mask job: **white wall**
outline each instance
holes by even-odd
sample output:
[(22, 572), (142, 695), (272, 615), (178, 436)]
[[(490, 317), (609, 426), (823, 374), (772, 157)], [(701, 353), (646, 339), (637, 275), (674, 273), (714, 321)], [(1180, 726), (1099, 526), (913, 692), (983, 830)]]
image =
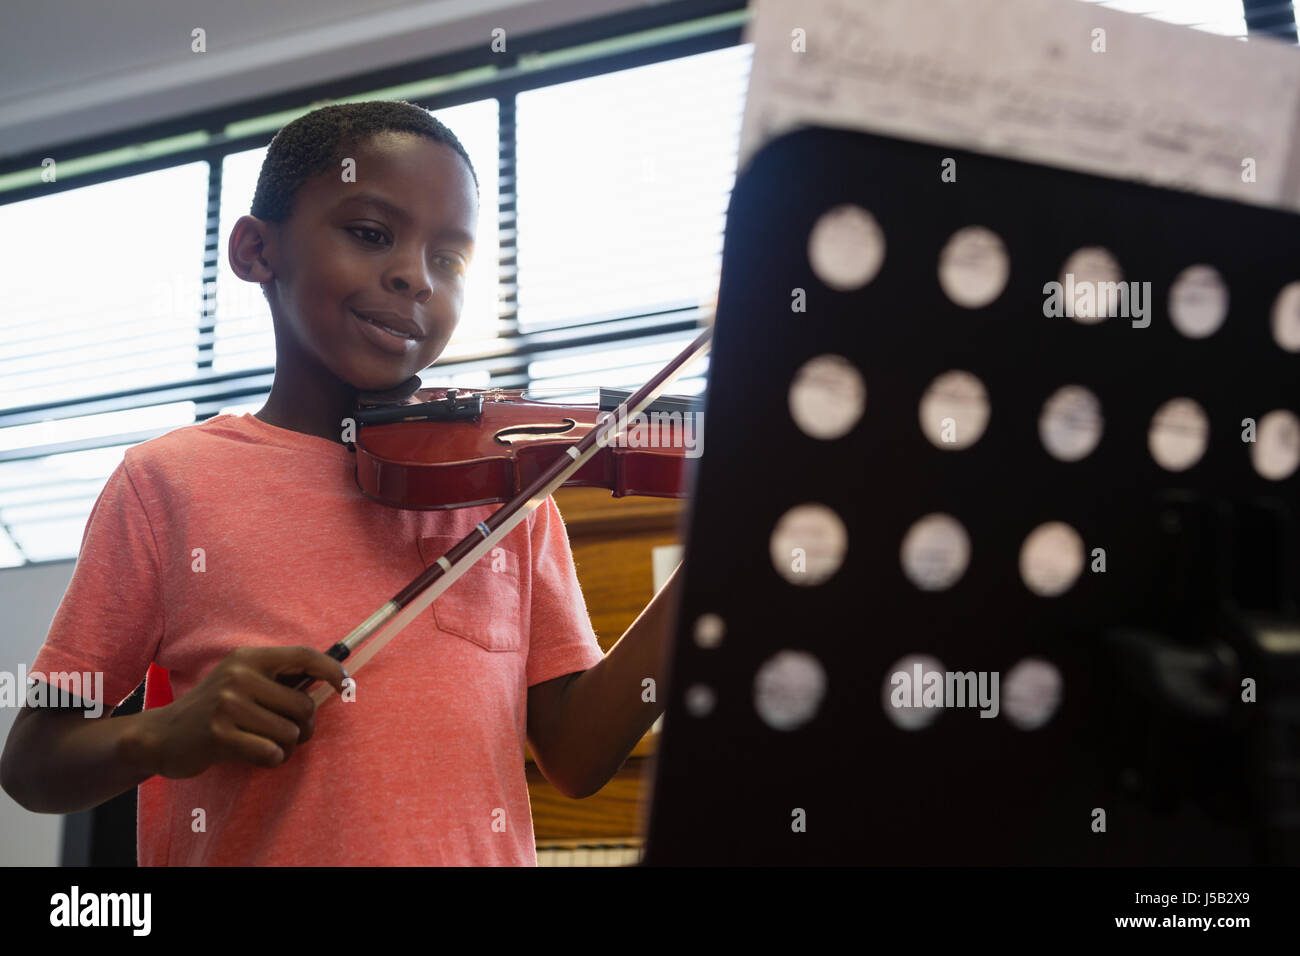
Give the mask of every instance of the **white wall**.
[[(55, 612), (72, 576), (74, 561), (61, 561), (0, 571), (0, 669), (16, 676), (20, 665), (30, 668), (51, 624)], [(0, 866), (27, 865), (58, 865), (60, 857), (63, 816), (29, 813), (0, 790)], [(0, 707), (0, 741), (6, 739), (17, 713), (14, 707)]]

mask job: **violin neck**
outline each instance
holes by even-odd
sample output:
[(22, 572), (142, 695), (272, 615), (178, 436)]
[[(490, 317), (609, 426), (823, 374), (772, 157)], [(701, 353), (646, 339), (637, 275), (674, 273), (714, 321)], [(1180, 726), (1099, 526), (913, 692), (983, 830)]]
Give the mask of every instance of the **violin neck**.
[[(697, 412), (703, 410), (703, 402), (700, 398), (693, 396), (664, 395), (657, 399), (644, 409), (644, 413), (657, 412)], [(599, 391), (599, 411), (612, 411), (632, 396), (633, 391), (601, 387)]]

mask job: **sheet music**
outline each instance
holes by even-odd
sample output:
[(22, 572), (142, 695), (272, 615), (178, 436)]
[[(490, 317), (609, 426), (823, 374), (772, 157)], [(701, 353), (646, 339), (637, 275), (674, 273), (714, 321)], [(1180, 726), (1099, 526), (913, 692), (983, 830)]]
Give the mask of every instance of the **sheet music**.
[[(1236, 40), (1072, 0), (755, 0), (746, 38), (756, 46), (741, 137), (740, 168), (762, 144), (779, 134), (809, 124), (859, 129), (1264, 205), (1300, 210), (1300, 161), (1296, 143), (1300, 106), (1300, 51), (1271, 39)], [(1243, 179), (1243, 160), (1254, 159), (1254, 182)], [(804, 52), (796, 52), (798, 30), (803, 30)]]

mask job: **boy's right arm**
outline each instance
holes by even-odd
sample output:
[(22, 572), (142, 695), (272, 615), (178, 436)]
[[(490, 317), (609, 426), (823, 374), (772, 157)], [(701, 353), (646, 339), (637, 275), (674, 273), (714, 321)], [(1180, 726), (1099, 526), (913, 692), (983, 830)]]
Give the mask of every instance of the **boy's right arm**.
[(341, 663), (307, 646), (240, 648), (226, 657), (189, 692), (166, 706), (127, 716), (87, 718), (82, 711), (24, 707), (18, 715), (0, 758), (0, 785), (18, 803), (32, 812), (71, 813), (95, 807), (157, 774), (175, 778), (193, 777), (219, 762), (240, 762), (268, 768), (278, 766), (313, 734), (315, 704), (311, 697), (276, 680), (287, 675), (308, 674), (343, 691), (344, 672)]
[(155, 772), (124, 757), (124, 751), (140, 751), (124, 741), (139, 734), (139, 724), (147, 721), (152, 711), (108, 720), (107, 711), (98, 718), (87, 718), (80, 710), (22, 707), (15, 721), (0, 759), (0, 784), (13, 799), (30, 812), (69, 813), (92, 808), (138, 785)]

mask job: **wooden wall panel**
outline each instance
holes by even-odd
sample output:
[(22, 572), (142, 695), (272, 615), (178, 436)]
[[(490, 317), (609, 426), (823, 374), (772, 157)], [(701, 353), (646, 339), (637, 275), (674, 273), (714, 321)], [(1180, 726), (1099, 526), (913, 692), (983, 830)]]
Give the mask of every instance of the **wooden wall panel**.
[[(553, 495), (568, 531), (578, 577), (598, 640), (605, 652), (614, 645), (653, 597), (652, 548), (680, 543), (686, 502), (674, 499), (634, 498), (615, 499), (604, 489), (564, 488)], [(597, 793), (579, 802), (565, 797), (548, 783), (526, 752), (526, 766), (536, 841), (636, 838), (642, 835), (644, 800), (649, 783), (648, 770), (656, 748), (654, 731), (644, 737), (620, 771)]]

